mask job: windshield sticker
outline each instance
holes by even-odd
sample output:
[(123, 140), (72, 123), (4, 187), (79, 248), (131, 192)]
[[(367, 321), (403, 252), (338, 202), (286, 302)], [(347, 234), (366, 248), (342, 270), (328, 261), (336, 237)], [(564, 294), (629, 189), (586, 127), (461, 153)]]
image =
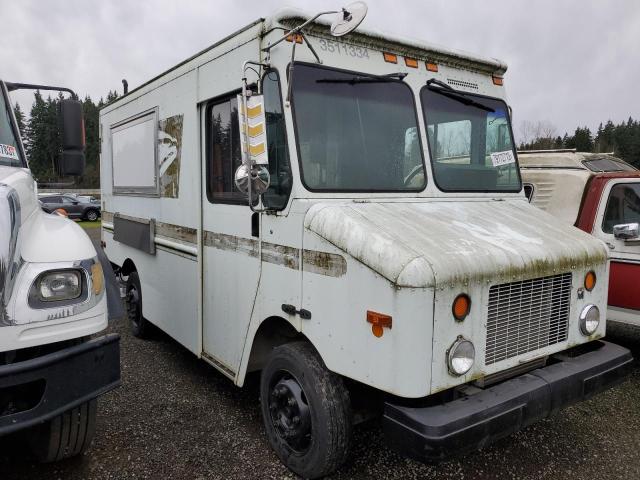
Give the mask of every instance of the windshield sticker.
[(20, 159), (18, 158), (17, 149), (13, 146), (12, 145), (0, 144), (0, 156), (16, 160)]
[(508, 151), (491, 153), (490, 155), (493, 166), (496, 167), (515, 163), (515, 158), (513, 152), (510, 150)]

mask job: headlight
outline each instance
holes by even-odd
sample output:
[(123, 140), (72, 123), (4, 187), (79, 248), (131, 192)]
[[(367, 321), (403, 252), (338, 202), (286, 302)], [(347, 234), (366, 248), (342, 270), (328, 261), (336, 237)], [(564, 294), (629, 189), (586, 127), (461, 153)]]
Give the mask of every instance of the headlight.
[(472, 342), (460, 336), (452, 345), (449, 349), (447, 355), (447, 362), (449, 371), (453, 374), (459, 376), (466, 374), (470, 370), (474, 363), (475, 357), (475, 349)]
[(598, 307), (594, 305), (587, 305), (582, 311), (579, 318), (579, 323), (580, 329), (583, 334), (587, 336), (591, 335), (595, 332), (599, 325), (600, 319), (600, 315)]
[(29, 295), (29, 303), (32, 308), (50, 308), (58, 306), (67, 305), (71, 303), (78, 303), (80, 297), (86, 297), (86, 282), (83, 274), (81, 270), (71, 269), (63, 270), (52, 270), (41, 273), (36, 279), (31, 288)]

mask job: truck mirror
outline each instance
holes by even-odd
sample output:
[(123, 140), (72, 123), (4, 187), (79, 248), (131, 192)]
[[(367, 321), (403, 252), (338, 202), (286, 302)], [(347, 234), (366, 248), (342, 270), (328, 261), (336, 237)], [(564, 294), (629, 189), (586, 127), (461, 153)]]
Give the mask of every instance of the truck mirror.
[(72, 175), (78, 176), (84, 174), (85, 164), (84, 148), (85, 146), (85, 132), (82, 107), (82, 103), (74, 99), (62, 99), (59, 104), (59, 120), (62, 149), (58, 164), (59, 173), (63, 176)]
[(614, 236), (619, 239), (626, 240), (634, 240), (639, 239), (640, 235), (640, 223), (629, 223), (627, 224), (619, 224), (614, 226), (613, 229)]
[(268, 169), (268, 158), (266, 128), (266, 118), (263, 95), (238, 95), (238, 115), (243, 163), (235, 172), (235, 183), (238, 189), (244, 193), (251, 192), (252, 201), (268, 189), (270, 182), (270, 177)]

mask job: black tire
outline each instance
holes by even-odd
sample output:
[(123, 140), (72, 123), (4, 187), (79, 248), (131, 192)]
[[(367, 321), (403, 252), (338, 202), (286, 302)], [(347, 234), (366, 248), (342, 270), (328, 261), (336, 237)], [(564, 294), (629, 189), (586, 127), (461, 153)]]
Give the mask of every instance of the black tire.
[(261, 376), (260, 394), (262, 413), (268, 439), (272, 447), (284, 465), (303, 478), (314, 479), (327, 475), (343, 464), (348, 455), (351, 441), (352, 419), (349, 394), (340, 376), (328, 370), (314, 348), (308, 342), (294, 342), (274, 349)]
[(97, 400), (93, 399), (56, 417), (45, 423), (32, 428), (24, 432), (30, 451), (37, 461), (44, 463), (55, 462), (84, 453), (89, 447), (94, 436), (97, 412)]
[(130, 323), (132, 334), (137, 338), (146, 339), (150, 337), (151, 327), (148, 321), (142, 316), (142, 295), (140, 282), (138, 273), (134, 271), (129, 274), (126, 284), (126, 303), (127, 317)]
[(92, 222), (97, 220), (99, 218), (99, 214), (97, 210), (93, 209), (90, 209), (86, 211), (85, 215), (85, 219)]

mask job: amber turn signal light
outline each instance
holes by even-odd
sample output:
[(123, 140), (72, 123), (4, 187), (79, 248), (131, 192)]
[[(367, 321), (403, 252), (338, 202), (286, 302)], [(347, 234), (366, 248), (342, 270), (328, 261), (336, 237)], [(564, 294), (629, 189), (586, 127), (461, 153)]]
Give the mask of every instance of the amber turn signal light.
[(469, 313), (470, 309), (471, 302), (470, 297), (466, 294), (459, 294), (455, 299), (452, 306), (452, 312), (456, 320), (460, 321), (464, 320)]
[(372, 324), (372, 332), (374, 336), (378, 337), (382, 337), (384, 332), (384, 328), (392, 329), (392, 317), (388, 315), (372, 311), (367, 311), (367, 322)]
[(589, 271), (585, 276), (584, 282), (584, 286), (587, 291), (592, 291), (596, 284), (596, 275), (593, 271)]

